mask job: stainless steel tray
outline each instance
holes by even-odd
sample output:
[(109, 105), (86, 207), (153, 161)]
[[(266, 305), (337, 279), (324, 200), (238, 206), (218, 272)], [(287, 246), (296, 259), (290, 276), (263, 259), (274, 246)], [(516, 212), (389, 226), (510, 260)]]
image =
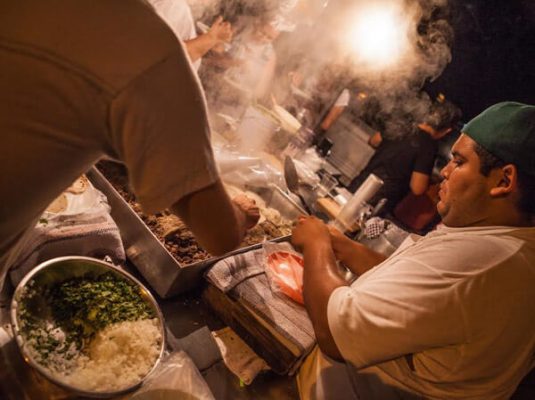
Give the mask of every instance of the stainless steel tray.
[[(237, 249), (224, 255), (189, 264), (180, 264), (165, 247), (163, 244), (147, 226), (130, 206), (101, 173), (94, 167), (86, 174), (95, 187), (105, 194), (111, 207), (111, 216), (118, 225), (124, 245), (127, 257), (161, 298), (168, 298), (192, 289), (201, 282), (202, 274), (205, 269), (221, 259), (233, 255), (262, 247), (261, 243)], [(259, 193), (265, 200), (267, 206), (277, 209), (284, 218), (293, 219), (305, 212), (279, 188), (275, 186), (264, 190)], [(270, 240), (276, 242), (289, 240), (289, 235)]]

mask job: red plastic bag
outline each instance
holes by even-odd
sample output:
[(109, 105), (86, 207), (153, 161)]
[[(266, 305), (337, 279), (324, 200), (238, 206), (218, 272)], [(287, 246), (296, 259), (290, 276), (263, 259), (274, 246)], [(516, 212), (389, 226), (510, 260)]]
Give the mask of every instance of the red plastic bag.
[(300, 304), (304, 304), (303, 295), (303, 271), (304, 261), (302, 256), (289, 250), (281, 249), (281, 247), (272, 244), (266, 245), (264, 247), (266, 254), (266, 273), (271, 287), (273, 291), (282, 293)]

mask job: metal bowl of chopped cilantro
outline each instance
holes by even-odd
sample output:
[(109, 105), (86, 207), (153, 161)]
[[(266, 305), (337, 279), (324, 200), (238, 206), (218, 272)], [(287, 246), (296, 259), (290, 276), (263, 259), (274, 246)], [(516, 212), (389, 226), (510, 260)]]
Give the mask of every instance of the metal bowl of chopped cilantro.
[(77, 395), (102, 398), (116, 396), (136, 389), (157, 366), (164, 353), (165, 339), (164, 319), (157, 303), (148, 290), (132, 275), (108, 263), (89, 257), (70, 256), (52, 259), (41, 264), (28, 273), (16, 288), (11, 305), (11, 321), (18, 346), (26, 362), (50, 381), (64, 390)]

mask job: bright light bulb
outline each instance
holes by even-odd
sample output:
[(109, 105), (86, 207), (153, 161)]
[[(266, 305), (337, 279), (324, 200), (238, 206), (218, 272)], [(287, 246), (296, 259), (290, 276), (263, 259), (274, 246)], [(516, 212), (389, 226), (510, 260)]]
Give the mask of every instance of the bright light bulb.
[(378, 69), (392, 64), (399, 60), (406, 48), (407, 44), (407, 33), (409, 18), (404, 16), (399, 7), (394, 3), (387, 2), (379, 5), (373, 5), (359, 10), (355, 18), (352, 23), (353, 25), (349, 32), (349, 38), (351, 50), (355, 53), (356, 60), (370, 67)]

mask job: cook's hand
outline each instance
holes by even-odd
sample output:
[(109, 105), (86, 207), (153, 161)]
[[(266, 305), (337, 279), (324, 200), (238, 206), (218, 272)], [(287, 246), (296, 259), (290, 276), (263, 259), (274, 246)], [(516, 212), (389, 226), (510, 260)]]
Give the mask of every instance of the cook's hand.
[(337, 259), (343, 261), (349, 258), (354, 244), (353, 240), (349, 238), (336, 228), (330, 225), (328, 228), (330, 234), (333, 250)]
[(243, 194), (240, 194), (232, 199), (233, 202), (238, 209), (244, 214), (245, 218), (245, 225), (246, 229), (250, 229), (256, 225), (260, 217), (260, 212), (259, 208), (254, 200), (250, 198)]
[(233, 32), (232, 27), (230, 23), (224, 21), (222, 16), (218, 16), (210, 28), (208, 34), (218, 43), (229, 42), (232, 40)]
[(297, 223), (292, 232), (292, 244), (300, 250), (302, 250), (307, 246), (322, 243), (330, 243), (330, 235), (326, 225), (322, 221), (315, 217), (309, 216), (308, 217), (302, 216), (298, 219)]

